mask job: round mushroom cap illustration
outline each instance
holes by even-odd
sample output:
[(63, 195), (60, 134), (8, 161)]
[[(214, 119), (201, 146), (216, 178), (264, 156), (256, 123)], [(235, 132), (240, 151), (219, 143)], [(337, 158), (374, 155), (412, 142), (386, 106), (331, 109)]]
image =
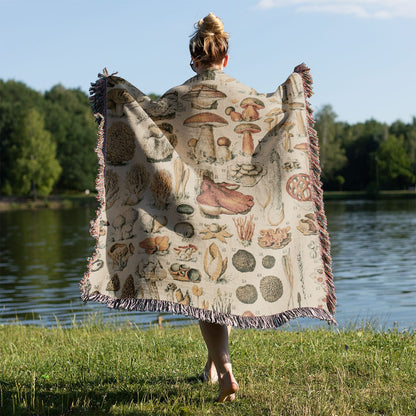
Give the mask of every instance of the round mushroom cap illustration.
[(254, 270), (256, 265), (256, 261), (254, 255), (249, 252), (245, 250), (240, 249), (233, 255), (232, 259), (232, 263), (237, 270), (244, 273), (245, 272), (250, 272)]
[(271, 256), (272, 255), (268, 255), (264, 257), (263, 256), (262, 263), (263, 267), (269, 269), (274, 267), (276, 261), (275, 257)]
[(241, 286), (236, 289), (236, 296), (239, 301), (246, 304), (251, 304), (257, 301), (258, 295), (257, 290), (254, 285), (248, 284), (247, 285)]
[(264, 299), (268, 302), (274, 302), (281, 298), (283, 294), (283, 285), (281, 280), (276, 276), (266, 276), (261, 279), (260, 284), (260, 291)]

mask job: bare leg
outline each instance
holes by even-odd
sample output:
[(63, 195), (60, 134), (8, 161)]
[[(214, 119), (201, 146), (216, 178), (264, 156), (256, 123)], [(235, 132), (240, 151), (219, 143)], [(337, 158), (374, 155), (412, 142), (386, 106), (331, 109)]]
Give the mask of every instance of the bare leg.
[(207, 364), (209, 364), (210, 359), (214, 364), (217, 372), (219, 384), (219, 394), (215, 401), (219, 402), (230, 401), (235, 398), (234, 393), (238, 391), (238, 385), (233, 375), (228, 346), (228, 337), (229, 331), (226, 325), (222, 325), (199, 321), (200, 328), (207, 347), (209, 356)]
[[(218, 376), (216, 368), (214, 363), (211, 357), (209, 351), (208, 354), (208, 358), (205, 366), (203, 371), (200, 376), (200, 379), (205, 382), (212, 384), (214, 384), (219, 381), (218, 380)], [(231, 331), (232, 326), (227, 326), (228, 337), (229, 336)]]

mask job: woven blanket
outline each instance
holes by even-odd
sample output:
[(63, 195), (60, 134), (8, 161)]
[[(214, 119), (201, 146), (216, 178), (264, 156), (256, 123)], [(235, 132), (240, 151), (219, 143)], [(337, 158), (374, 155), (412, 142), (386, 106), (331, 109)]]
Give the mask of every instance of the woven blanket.
[(91, 88), (91, 100), (99, 126), (97, 151), (100, 167), (96, 183), (100, 205), (90, 230), (97, 244), (81, 284), (82, 299), (102, 302), (113, 308), (148, 311), (171, 311), (207, 321), (247, 328), (274, 328), (295, 317), (314, 317), (334, 323), (335, 297), (320, 177), (318, 141), (307, 99), (312, 93), (309, 69), (302, 63), (274, 93), (260, 94), (219, 70), (209, 70), (168, 91), (159, 100), (152, 100), (124, 79), (105, 72)]

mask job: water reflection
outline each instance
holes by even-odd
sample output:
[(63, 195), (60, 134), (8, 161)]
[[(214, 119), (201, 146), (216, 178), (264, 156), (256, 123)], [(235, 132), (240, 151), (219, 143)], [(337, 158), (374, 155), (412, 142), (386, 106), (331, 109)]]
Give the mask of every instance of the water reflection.
[[(94, 215), (94, 208), (83, 207), (69, 210), (50, 210), (7, 212), (0, 213), (0, 273), (1, 277), (0, 296), (0, 322), (9, 322), (17, 317), (29, 323), (40, 323), (54, 326), (56, 318), (64, 325), (69, 325), (73, 319), (84, 320), (86, 314), (101, 311), (106, 319), (133, 320), (144, 326), (157, 320), (155, 313), (134, 313), (107, 310), (105, 306), (92, 303), (85, 305), (80, 302), (78, 284), (86, 268), (86, 258), (92, 254), (93, 239), (88, 235), (89, 221)], [(332, 242), (333, 265), (338, 299), (337, 320), (341, 325), (362, 319), (377, 320), (386, 327), (392, 327), (395, 320), (402, 327), (416, 327), (416, 200), (355, 201), (330, 201), (326, 203), (329, 230)], [(184, 317), (166, 314), (165, 319), (175, 326), (190, 322)], [(302, 325), (317, 325), (314, 320), (302, 319), (297, 321)]]

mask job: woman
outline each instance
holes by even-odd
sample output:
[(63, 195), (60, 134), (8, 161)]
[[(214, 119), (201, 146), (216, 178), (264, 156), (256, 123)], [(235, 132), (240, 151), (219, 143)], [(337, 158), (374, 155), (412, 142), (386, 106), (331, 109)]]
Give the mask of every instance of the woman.
[(335, 323), (333, 315), (335, 303), (327, 233), (319, 176), (318, 145), (306, 99), (311, 93), (308, 69), (302, 64), (274, 94), (260, 94), (225, 74), (222, 70), (228, 63), (228, 36), (220, 19), (211, 13), (199, 22), (190, 42), (191, 64), (197, 75), (153, 101), (124, 79), (104, 74), (92, 88), (92, 101), (100, 126), (97, 150), (101, 167), (97, 182), (101, 205), (91, 230), (98, 243), (81, 286), (83, 299), (106, 303), (109, 307), (129, 310), (166, 311), (188, 315), (198, 319), (208, 351), (208, 359), (202, 377), (205, 381), (219, 383), (218, 402), (232, 401), (239, 388), (232, 371), (228, 345), (229, 329), (233, 326), (244, 328), (275, 328), (296, 317), (313, 317)]
[[(219, 394), (216, 400), (222, 402), (229, 400), (234, 400), (235, 394), (238, 390), (238, 385), (233, 375), (228, 345), (228, 338), (231, 327), (227, 328), (227, 326), (208, 322), (200, 320), (199, 325), (208, 350), (208, 359), (202, 377), (206, 381), (213, 383), (218, 380), (219, 384)], [(227, 66), (229, 57), (228, 54), (228, 33), (224, 32), (224, 27), (220, 18), (211, 13), (197, 23), (197, 29), (191, 39), (189, 47), (191, 56), (191, 66), (198, 75), (210, 70), (221, 70)]]

